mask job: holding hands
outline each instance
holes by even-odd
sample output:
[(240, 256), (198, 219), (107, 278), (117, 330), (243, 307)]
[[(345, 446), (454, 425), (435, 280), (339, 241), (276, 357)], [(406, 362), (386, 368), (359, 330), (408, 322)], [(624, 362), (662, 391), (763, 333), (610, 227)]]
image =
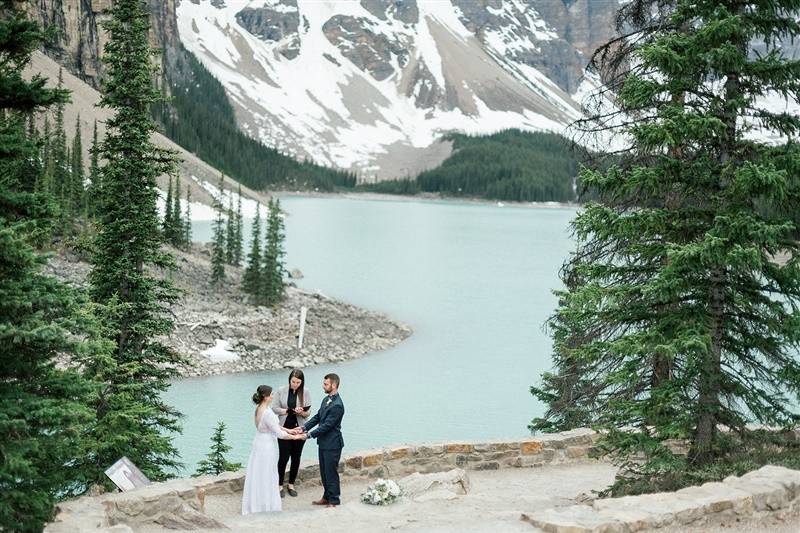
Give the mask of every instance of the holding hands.
[(289, 440), (307, 440), (308, 436), (305, 432), (304, 433), (301, 426), (297, 428), (289, 429), (284, 430), (289, 434)]

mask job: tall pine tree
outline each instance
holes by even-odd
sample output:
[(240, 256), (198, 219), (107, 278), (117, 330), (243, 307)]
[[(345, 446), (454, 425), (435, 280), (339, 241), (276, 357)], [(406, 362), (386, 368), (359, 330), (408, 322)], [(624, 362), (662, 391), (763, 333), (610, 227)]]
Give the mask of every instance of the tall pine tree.
[(180, 179), (180, 175), (176, 175), (175, 183), (175, 187), (173, 195), (173, 202), (171, 206), (173, 226), (171, 229), (171, 242), (175, 247), (180, 248), (184, 247), (184, 228), (185, 226), (181, 209), (181, 202), (180, 198), (181, 194)]
[(270, 199), (268, 208), (267, 229), (265, 237), (265, 243), (262, 273), (262, 292), (257, 298), (266, 305), (273, 306), (281, 302), (285, 296), (284, 273), (285, 269), (284, 260), (284, 228), (279, 199)]
[(158, 218), (156, 177), (173, 173), (176, 166), (174, 152), (155, 147), (150, 138), (156, 130), (149, 113), (150, 105), (161, 98), (153, 83), (152, 51), (148, 42), (149, 14), (142, 0), (117, 0), (113, 5), (110, 19), (104, 24), (109, 36), (103, 59), (108, 69), (101, 104), (115, 113), (107, 122), (107, 133), (100, 146), (100, 153), (106, 164), (100, 169), (102, 189), (92, 270), (89, 277), (93, 298), (110, 309), (105, 325), (110, 338), (116, 343), (113, 371), (100, 376), (108, 382), (95, 404), (98, 421), (96, 433), (106, 445), (93, 460), (104, 469), (125, 454), (151, 479), (164, 479), (179, 464), (171, 434), (179, 430), (177, 412), (162, 401), (160, 396), (176, 373), (174, 369), (183, 359), (157, 339), (172, 332), (173, 324), (168, 309), (178, 296), (168, 280), (154, 276), (149, 266), (173, 269), (173, 259), (162, 251), (163, 237)]
[(236, 213), (233, 208), (233, 197), (232, 194), (229, 198), (228, 208), (226, 212), (227, 216), (226, 229), (226, 250), (225, 255), (227, 264), (235, 265), (236, 246), (237, 220)]
[(172, 206), (173, 202), (172, 197), (173, 191), (172, 183), (172, 178), (171, 174), (168, 178), (168, 182), (167, 193), (165, 201), (164, 214), (162, 225), (162, 231), (165, 239), (168, 243), (172, 241), (174, 227)]
[(187, 185), (186, 192), (186, 201), (185, 218), (183, 232), (183, 238), (184, 244), (186, 249), (191, 249), (192, 241), (192, 229), (191, 206), (191, 192), (190, 187), (191, 186)]
[(76, 119), (75, 131), (73, 139), (70, 161), (70, 182), (71, 186), (70, 193), (70, 212), (76, 216), (84, 214), (84, 183), (85, 179), (84, 170), (80, 120), (80, 114)]
[(236, 226), (234, 235), (233, 260), (233, 264), (236, 266), (241, 266), (243, 251), (243, 223), (242, 206), (241, 183), (238, 187), (237, 199), (236, 222)]
[[(60, 231), (65, 231), (70, 224), (72, 212), (70, 202), (72, 188), (69, 162), (67, 152), (67, 142), (64, 121), (64, 102), (55, 105), (55, 119), (50, 150), (52, 169), (52, 192), (59, 205), (62, 222), (59, 226)], [(59, 89), (63, 88), (63, 70), (59, 68), (58, 85)]]
[(89, 183), (86, 198), (86, 202), (88, 213), (93, 217), (96, 213), (96, 206), (101, 195), (101, 185), (100, 181), (101, 177), (98, 153), (99, 155), (98, 143), (97, 122), (95, 119), (93, 127), (92, 145), (90, 150)]
[(252, 225), (251, 240), (251, 244), (248, 256), (248, 260), (243, 277), (243, 290), (250, 295), (254, 302), (258, 303), (259, 294), (261, 294), (263, 285), (262, 280), (261, 228), (260, 204), (257, 204), (256, 213)]
[(27, 80), (22, 75), (32, 53), (46, 42), (46, 35), (36, 24), (29, 21), (7, 0), (0, 4), (0, 84), (4, 88), (0, 106), (0, 531), (39, 532), (52, 513), (55, 498), (71, 494), (75, 487), (74, 458), (80, 455), (82, 430), (90, 419), (90, 412), (83, 406), (90, 387), (74, 371), (56, 368), (56, 357), (73, 356), (79, 352), (78, 303), (71, 290), (56, 280), (42, 275), (39, 270), (46, 260), (35, 252), (34, 245), (46, 238), (53, 223), (53, 206), (47, 194), (37, 189), (39, 149), (26, 132), (26, 121), (30, 114), (63, 102), (68, 98), (64, 91), (45, 88), (45, 80), (38, 74)]
[[(797, 172), (800, 167), (800, 150), (795, 140), (800, 129), (800, 117), (767, 108), (764, 97), (800, 98), (800, 60), (786, 57), (779, 42), (799, 36), (798, 3), (791, 0), (746, 5), (738, 0), (675, 1), (658, 3), (636, 0), (622, 10), (642, 16), (621, 21), (642, 31), (607, 48), (598, 55), (598, 67), (608, 74), (623, 69), (615, 87), (622, 116), (602, 115), (584, 123), (588, 131), (620, 130), (631, 143), (607, 169), (584, 171), (582, 182), (597, 192), (598, 202), (588, 204), (573, 221), (579, 249), (563, 271), (579, 280), (576, 287), (560, 292), (560, 305), (553, 319), (561, 328), (554, 337), (565, 366), (579, 369), (582, 383), (593, 383), (584, 405), (595, 405), (592, 421), (608, 430), (604, 444), (641, 473), (658, 475), (687, 465), (664, 444), (667, 439), (684, 438), (692, 444), (688, 460), (692, 466), (704, 466), (730, 453), (720, 426), (743, 432), (748, 421), (779, 425), (797, 424), (798, 417), (790, 408), (790, 399), (800, 393), (800, 364), (796, 355), (800, 342), (800, 258), (793, 215), (800, 203)], [(784, 140), (769, 144), (754, 140), (765, 134)], [(779, 253), (787, 257), (786, 262), (774, 260)], [(645, 463), (629, 461), (641, 454)]]
[(41, 151), (40, 149), (42, 165), (41, 178), (38, 183), (37, 188), (37, 192), (45, 192), (52, 195), (53, 187), (53, 170), (52, 133), (50, 122), (49, 114), (45, 112), (42, 134)]
[(212, 284), (218, 284), (224, 281), (225, 275), (226, 251), (225, 228), (225, 224), (223, 216), (223, 209), (224, 175), (220, 177), (219, 195), (215, 200), (214, 206), (216, 213), (216, 218), (213, 224), (212, 259), (211, 260), (212, 264), (211, 279)]

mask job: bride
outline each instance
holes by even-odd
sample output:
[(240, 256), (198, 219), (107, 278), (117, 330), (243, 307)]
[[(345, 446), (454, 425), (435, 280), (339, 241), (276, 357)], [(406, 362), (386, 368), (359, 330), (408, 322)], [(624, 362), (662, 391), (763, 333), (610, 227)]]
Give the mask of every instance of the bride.
[(268, 408), (272, 400), (272, 387), (265, 385), (260, 385), (251, 400), (256, 404), (255, 421), (257, 432), (253, 442), (252, 449), (247, 466), (242, 503), (242, 514), (276, 511), (281, 511), (281, 500), (278, 490), (278, 470), (277, 466), (279, 454), (277, 438), (295, 440), (303, 436), (289, 434), (281, 428), (276, 414)]

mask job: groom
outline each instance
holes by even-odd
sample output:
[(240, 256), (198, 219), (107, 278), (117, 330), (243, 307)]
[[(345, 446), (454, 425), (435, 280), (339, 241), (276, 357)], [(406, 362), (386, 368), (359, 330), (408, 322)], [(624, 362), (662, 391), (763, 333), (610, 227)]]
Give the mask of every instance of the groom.
[(323, 382), (323, 389), (327, 396), (323, 399), (322, 404), (316, 415), (306, 422), (303, 426), (290, 431), (294, 433), (304, 433), (306, 438), (316, 438), (318, 445), (319, 467), (324, 493), (320, 500), (311, 502), (315, 505), (324, 505), (328, 507), (334, 507), (340, 504), (340, 486), (338, 470), (338, 466), (344, 444), (341, 429), (341, 422), (344, 415), (344, 405), (338, 393), (340, 379), (337, 374), (331, 373), (325, 376)]

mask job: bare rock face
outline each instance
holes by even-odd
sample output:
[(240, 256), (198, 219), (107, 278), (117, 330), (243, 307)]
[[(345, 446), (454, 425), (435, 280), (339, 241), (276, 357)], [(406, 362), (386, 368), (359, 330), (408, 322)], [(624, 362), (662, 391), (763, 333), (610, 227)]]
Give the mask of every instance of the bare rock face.
[(66, 68), (97, 88), (100, 80), (102, 69), (100, 58), (106, 39), (100, 23), (108, 17), (107, 12), (111, 7), (111, 0), (28, 0), (23, 6), (30, 18), (44, 27), (55, 27), (56, 30), (51, 40), (45, 48), (46, 53)]
[(446, 97), (445, 88), (440, 87), (436, 80), (424, 62), (416, 62), (407, 72), (408, 77), (405, 92), (406, 96), (414, 98), (415, 107), (420, 108), (431, 109), (439, 106), (445, 109), (452, 109), (458, 104), (457, 99), (452, 99), (448, 101)]
[(300, 19), (296, 0), (282, 0), (279, 4), (272, 6), (265, 5), (257, 8), (247, 7), (236, 14), (236, 19), (240, 26), (266, 42), (284, 43), (277, 51), (288, 59), (294, 59), (299, 54), (300, 42), (298, 31)]
[(403, 44), (398, 40), (391, 40), (383, 34), (372, 31), (371, 27), (374, 23), (368, 19), (342, 15), (336, 15), (328, 20), (323, 26), (323, 31), (327, 39), (333, 44), (338, 47), (342, 54), (361, 70), (368, 72), (378, 81), (384, 80), (395, 72), (394, 61), (402, 68), (408, 63), (408, 52)]
[(616, 0), (600, 3), (589, 0), (531, 0), (524, 5), (496, 0), (451, 0), (460, 9), (462, 22), (484, 44), (499, 43), (501, 53), (504, 58), (523, 63), (541, 71), (568, 93), (574, 93), (583, 76), (583, 71), (596, 48), (614, 36), (614, 16), (618, 7)]
[(417, 5), (416, 0), (361, 0), (359, 4), (373, 15), (382, 20), (386, 20), (394, 18), (407, 24), (416, 24), (419, 20), (419, 11)]
[[(54, 27), (56, 30), (52, 39), (45, 48), (45, 52), (72, 73), (93, 87), (99, 90), (104, 74), (104, 67), (101, 60), (108, 37), (102, 25), (110, 16), (113, 0), (26, 0), (23, 6), (29, 17), (44, 27)], [(148, 0), (151, 16), (150, 42), (153, 47), (163, 51), (163, 55), (157, 60), (167, 63), (173, 62), (179, 48), (179, 42), (175, 9), (177, 0)]]

